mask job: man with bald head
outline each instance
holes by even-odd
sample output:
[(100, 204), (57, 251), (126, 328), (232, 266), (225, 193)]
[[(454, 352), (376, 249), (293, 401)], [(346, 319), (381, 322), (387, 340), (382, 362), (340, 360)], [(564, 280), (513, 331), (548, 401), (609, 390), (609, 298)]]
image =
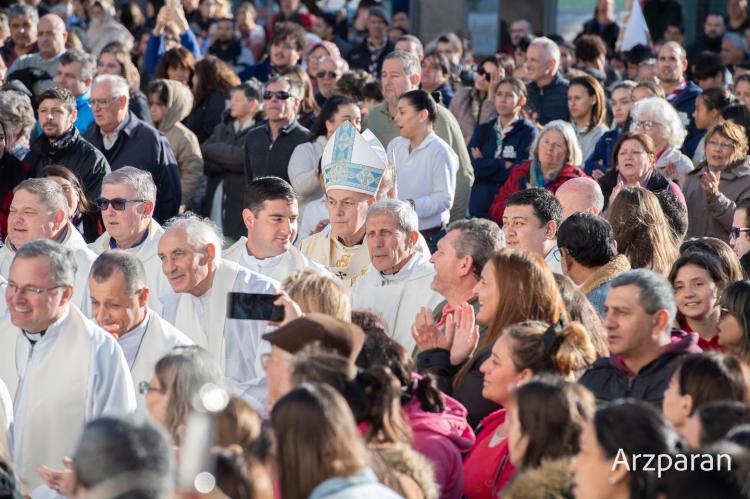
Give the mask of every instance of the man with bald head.
[(58, 16), (54, 14), (49, 14), (40, 18), (37, 27), (37, 43), (39, 52), (23, 56), (14, 61), (9, 69), (8, 74), (24, 69), (38, 69), (48, 73), (51, 79), (47, 80), (42, 80), (31, 89), (35, 95), (39, 95), (43, 91), (53, 86), (59, 59), (64, 52), (68, 35), (64, 21)]
[(656, 73), (668, 101), (677, 111), (688, 133), (682, 147), (682, 152), (689, 157), (692, 157), (698, 144), (706, 131), (699, 131), (695, 124), (693, 116), (696, 98), (701, 92), (700, 87), (694, 83), (685, 79), (684, 75), (688, 67), (687, 55), (684, 48), (676, 42), (667, 42), (659, 51), (656, 66)]
[(587, 177), (580, 177), (568, 180), (556, 191), (555, 195), (562, 207), (563, 220), (569, 218), (573, 213), (580, 212), (588, 212), (598, 216), (603, 209), (604, 199), (600, 186), (595, 180)]

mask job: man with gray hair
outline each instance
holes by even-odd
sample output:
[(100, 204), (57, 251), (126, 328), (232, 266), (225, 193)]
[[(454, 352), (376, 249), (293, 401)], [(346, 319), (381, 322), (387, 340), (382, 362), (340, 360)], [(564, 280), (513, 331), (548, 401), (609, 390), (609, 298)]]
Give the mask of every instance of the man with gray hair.
[[(385, 101), (375, 106), (363, 117), (362, 129), (370, 129), (382, 144), (387, 145), (395, 138), (400, 136), (400, 131), (395, 119), (398, 109), (398, 100), (403, 93), (418, 89), (421, 79), (421, 66), (416, 56), (410, 52), (394, 51), (386, 56), (381, 74), (381, 79)], [(437, 118), (434, 124), (434, 132), (448, 144), (458, 157), (459, 169), (456, 175), (456, 186), (454, 200), (450, 212), (450, 221), (466, 218), (470, 193), (474, 178), (474, 172), (463, 135), (457, 120), (449, 110), (440, 104), (437, 108)]]
[(109, 174), (104, 177), (101, 196), (96, 203), (100, 211), (106, 231), (88, 247), (95, 253), (100, 254), (112, 249), (120, 249), (133, 254), (140, 260), (146, 270), (146, 282), (150, 291), (148, 298), (149, 306), (157, 311), (160, 307), (159, 296), (172, 291), (161, 270), (161, 263), (157, 254), (158, 242), (165, 230), (153, 219), (157, 190), (150, 173), (131, 166), (126, 166)]
[(278, 282), (242, 267), (236, 263), (222, 258), (222, 240), (215, 226), (208, 220), (193, 216), (183, 216), (170, 221), (158, 244), (158, 255), (161, 261), (163, 272), (175, 293), (162, 298), (162, 316), (198, 345), (206, 349), (220, 365), (230, 391), (235, 395), (243, 397), (257, 409), (262, 409), (267, 393), (265, 373), (261, 360), (262, 354), (270, 351), (270, 344), (261, 339), (268, 327), (266, 321), (232, 319), (227, 317), (229, 293), (275, 294), (280, 287)]
[[(8, 69), (8, 76), (16, 71), (27, 70), (40, 70), (47, 73), (51, 78), (56, 75), (59, 59), (64, 51), (68, 35), (65, 23), (60, 16), (53, 14), (47, 14), (39, 19), (37, 26), (37, 40), (38, 52), (22, 56), (15, 60)], [(53, 85), (52, 80), (38, 79), (31, 90), (34, 95), (38, 95)]]
[[(503, 233), (497, 224), (487, 219), (475, 218), (453, 222), (448, 226), (447, 233), (438, 243), (438, 251), (431, 256), (430, 261), (434, 265), (435, 273), (431, 286), (444, 299), (433, 310), (423, 306), (417, 314), (412, 325), (412, 334), (419, 352), (417, 359), (417, 367), (420, 372), (438, 372), (444, 369), (451, 369), (450, 358), (450, 344), (445, 342), (444, 329), (447, 318), (466, 305), (471, 306), (477, 314), (480, 302), (474, 292), (474, 287), (479, 281), (482, 270), (495, 253), (506, 246)], [(478, 356), (475, 365), (479, 366), (490, 355), (489, 351)], [(481, 387), (477, 386), (476, 395), (477, 404), (482, 403)], [(480, 324), (479, 335), (483, 335), (487, 328)], [(450, 387), (439, 387), (448, 391)]]
[(559, 187), (555, 193), (555, 196), (558, 200), (562, 208), (562, 219), (564, 220), (574, 213), (579, 212), (588, 212), (598, 216), (602, 212), (604, 204), (604, 197), (598, 182), (588, 177), (577, 177), (568, 180)]
[[(144, 266), (134, 254), (121, 250), (110, 250), (100, 255), (95, 261), (90, 271), (89, 282), (92, 316), (98, 325), (113, 336), (121, 347), (130, 370), (133, 384), (137, 389), (143, 382), (150, 381), (154, 373), (154, 367), (160, 358), (167, 354), (176, 346), (192, 345), (193, 341), (170, 324), (149, 307), (150, 291)], [(138, 413), (147, 416), (145, 390), (138, 389), (137, 398)]]
[(12, 454), (16, 469), (25, 487), (24, 494), (35, 496), (33, 490), (44, 483), (38, 473), (39, 466), (58, 468), (64, 457), (72, 455), (85, 423), (103, 414), (130, 414), (136, 409), (135, 392), (126, 361), (121, 349), (111, 335), (94, 324), (72, 302), (77, 264), (70, 250), (53, 241), (40, 239), (28, 243), (18, 250), (13, 260), (4, 290), (8, 313), (0, 322), (0, 377), (15, 400)]
[(76, 100), (77, 115), (75, 125), (79, 132), (84, 133), (94, 121), (91, 105), (91, 98), (90, 91), (96, 71), (96, 61), (93, 56), (79, 49), (69, 49), (61, 55), (54, 80), (56, 86), (68, 89), (72, 93)]
[(11, 65), (18, 57), (38, 52), (37, 39), (37, 25), (39, 21), (38, 12), (37, 8), (31, 5), (19, 4), (13, 4), (8, 11), (10, 38), (3, 46), (0, 50), (0, 54), (6, 65)]
[(723, 35), (721, 49), (721, 54), (722, 62), (731, 69), (735, 66), (747, 60), (747, 42), (744, 36), (734, 32), (728, 32)]
[(161, 222), (177, 214), (181, 201), (180, 177), (176, 158), (167, 138), (164, 134), (136, 117), (129, 109), (129, 100), (130, 90), (124, 78), (116, 75), (100, 75), (95, 78), (91, 92), (91, 101), (95, 122), (83, 136), (105, 155), (113, 171), (126, 166), (134, 166), (150, 173), (157, 188), (157, 196), (153, 216), (156, 220)]
[(28, 179), (19, 184), (14, 190), (8, 218), (8, 235), (3, 246), (0, 250), (0, 274), (7, 279), (9, 275), (11, 264), (18, 250), (34, 239), (47, 239), (58, 242), (71, 251), (78, 270), (75, 274), (75, 285), (73, 289), (72, 303), (87, 314), (90, 307), (87, 282), (88, 271), (96, 256), (93, 252), (88, 249), (82, 236), (70, 222), (67, 215), (68, 206), (66, 197), (61, 187), (51, 179), (42, 179)]
[(660, 406), (672, 375), (675, 362), (683, 355), (700, 352), (697, 333), (685, 333), (678, 330), (670, 331), (677, 311), (672, 285), (662, 276), (646, 269), (637, 269), (619, 275), (612, 280), (605, 301), (605, 317), (603, 323), (607, 331), (610, 357), (598, 359), (579, 379), (579, 383), (591, 390), (599, 401), (610, 401), (623, 398), (631, 398), (648, 402)]
[(244, 152), (244, 165), (247, 183), (258, 177), (275, 176), (289, 182), (288, 165), (292, 154), (297, 145), (311, 141), (310, 131), (298, 123), (297, 118), (303, 91), (301, 85), (285, 77), (273, 77), (265, 84), (263, 96), (264, 107), (267, 117), (266, 123), (249, 131), (245, 137)]
[(420, 306), (425, 306), (431, 309), (437, 306), (443, 298), (431, 286), (436, 273), (427, 255), (415, 250), (419, 235), (417, 214), (408, 202), (395, 199), (387, 199), (376, 202), (367, 211), (365, 237), (371, 263), (365, 275), (355, 283), (352, 293), (352, 309), (370, 309), (381, 317), (387, 325), (389, 334), (410, 352), (416, 346), (410, 330)]
[(526, 63), (527, 78), (531, 81), (527, 87), (528, 93), (527, 108), (542, 126), (553, 120), (561, 120), (568, 121), (569, 117), (567, 98), (569, 83), (562, 75), (560, 71), (560, 63), (561, 57), (558, 45), (551, 39), (544, 37), (534, 38), (527, 50)]

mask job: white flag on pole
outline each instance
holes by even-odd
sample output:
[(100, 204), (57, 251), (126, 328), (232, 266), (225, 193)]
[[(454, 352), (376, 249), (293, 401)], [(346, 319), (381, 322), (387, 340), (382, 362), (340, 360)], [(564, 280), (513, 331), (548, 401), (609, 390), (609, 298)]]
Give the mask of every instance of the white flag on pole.
[(636, 45), (641, 44), (647, 46), (649, 45), (649, 32), (639, 0), (633, 0), (632, 7), (622, 38), (621, 46), (620, 50), (625, 51), (629, 50)]

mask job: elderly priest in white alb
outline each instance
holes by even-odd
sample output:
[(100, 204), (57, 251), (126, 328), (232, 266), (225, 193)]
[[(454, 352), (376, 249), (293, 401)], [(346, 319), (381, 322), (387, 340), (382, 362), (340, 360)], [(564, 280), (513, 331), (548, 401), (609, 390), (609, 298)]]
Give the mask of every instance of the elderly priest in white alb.
[(126, 166), (106, 175), (103, 180), (101, 196), (97, 201), (106, 231), (94, 242), (88, 246), (97, 255), (111, 249), (120, 249), (133, 254), (139, 258), (146, 270), (146, 281), (149, 291), (149, 308), (160, 309), (159, 297), (163, 294), (172, 292), (169, 283), (161, 271), (161, 265), (158, 255), (158, 242), (164, 230), (153, 218), (157, 191), (150, 172), (130, 166)]
[(70, 250), (53, 241), (38, 239), (26, 244), (16, 252), (5, 288), (5, 297), (9, 312), (0, 323), (0, 377), (15, 400), (12, 454), (16, 472), (20, 475), (26, 494), (43, 483), (37, 469), (42, 465), (58, 469), (64, 457), (72, 455), (86, 422), (104, 414), (130, 414), (136, 410), (135, 393), (129, 370), (121, 349), (113, 337), (84, 316), (71, 302), (76, 265)]
[(442, 297), (432, 289), (431, 284), (436, 272), (427, 255), (414, 250), (419, 237), (417, 215), (409, 202), (391, 199), (376, 202), (368, 211), (366, 222), (366, 239), (371, 263), (365, 275), (355, 283), (352, 294), (352, 309), (370, 309), (383, 318), (387, 325), (389, 334), (410, 352), (416, 346), (411, 334), (411, 326), (420, 307), (432, 309), (442, 301)]
[(168, 354), (174, 347), (192, 345), (194, 342), (148, 307), (150, 291), (146, 284), (147, 280), (143, 264), (134, 254), (121, 250), (110, 250), (100, 255), (95, 261), (90, 272), (89, 282), (92, 305), (92, 316), (99, 326), (114, 336), (122, 349), (129, 367), (136, 392), (139, 414), (147, 415), (145, 398), (139, 389), (139, 385), (150, 380), (153, 375), (155, 366), (159, 359)]
[(293, 244), (298, 232), (298, 203), (296, 194), (290, 184), (278, 177), (260, 177), (250, 182), (246, 188), (244, 198), (244, 207), (242, 215), (247, 231), (247, 237), (242, 237), (224, 252), (224, 259), (235, 262), (248, 269), (269, 277), (281, 283), (297, 270), (310, 269), (330, 275), (326, 268), (303, 255)]
[(49, 178), (36, 178), (23, 181), (15, 189), (8, 216), (8, 234), (4, 245), (0, 250), (0, 275), (7, 279), (12, 261), (17, 250), (29, 241), (36, 239), (48, 239), (58, 242), (71, 251), (77, 265), (73, 295), (71, 302), (88, 315), (90, 305), (87, 282), (88, 272), (96, 255), (88, 249), (85, 241), (82, 236), (69, 221), (67, 213), (68, 207), (67, 200), (61, 187)]
[(262, 408), (267, 392), (267, 384), (261, 358), (262, 354), (270, 351), (270, 345), (261, 338), (268, 328), (266, 321), (227, 319), (228, 292), (274, 294), (279, 288), (278, 282), (222, 258), (221, 238), (212, 222), (193, 216), (183, 216), (168, 223), (164, 234), (159, 242), (159, 254), (162, 264), (162, 269), (175, 293), (163, 298), (162, 316), (197, 344), (207, 350), (220, 365), (231, 393), (243, 397), (257, 408)]

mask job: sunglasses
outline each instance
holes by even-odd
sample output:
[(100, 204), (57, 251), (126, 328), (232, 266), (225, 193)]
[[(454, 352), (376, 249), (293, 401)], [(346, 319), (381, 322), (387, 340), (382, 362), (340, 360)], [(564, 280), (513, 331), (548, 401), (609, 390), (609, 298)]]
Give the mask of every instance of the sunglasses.
[(483, 77), (488, 83), (491, 79), (491, 73), (487, 72), (484, 66), (480, 66), (477, 70), (477, 72), (478, 76)]
[(286, 91), (276, 91), (278, 92), (265, 91), (263, 94), (263, 100), (270, 100), (275, 97), (280, 100), (286, 100), (292, 97), (290, 93)]
[(320, 79), (325, 78), (335, 79), (339, 77), (339, 75), (335, 72), (331, 72), (321, 71), (316, 74), (316, 77)]
[(739, 238), (741, 233), (750, 232), (750, 228), (746, 228), (732, 227), (730, 231), (730, 238), (734, 240), (738, 239)]
[(115, 211), (123, 211), (128, 203), (138, 203), (145, 202), (145, 200), (139, 199), (132, 199), (132, 200), (121, 198), (108, 199), (104, 198), (100, 198), (94, 201), (94, 205), (101, 211), (106, 211), (110, 204)]

